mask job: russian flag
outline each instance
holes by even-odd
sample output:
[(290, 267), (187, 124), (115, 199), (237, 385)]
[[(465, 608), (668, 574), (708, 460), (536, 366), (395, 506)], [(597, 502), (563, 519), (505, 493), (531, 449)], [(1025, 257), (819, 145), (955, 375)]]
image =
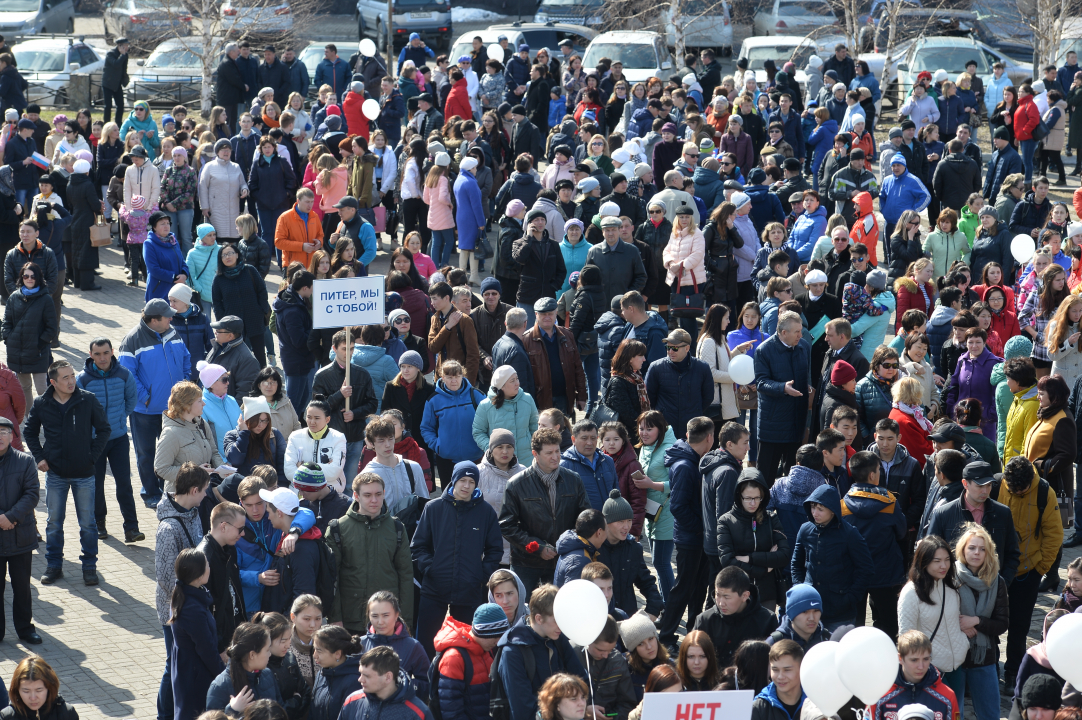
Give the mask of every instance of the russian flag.
[(34, 152), (31, 157), (31, 163), (44, 170), (48, 170), (50, 166), (50, 163), (44, 155), (38, 152)]

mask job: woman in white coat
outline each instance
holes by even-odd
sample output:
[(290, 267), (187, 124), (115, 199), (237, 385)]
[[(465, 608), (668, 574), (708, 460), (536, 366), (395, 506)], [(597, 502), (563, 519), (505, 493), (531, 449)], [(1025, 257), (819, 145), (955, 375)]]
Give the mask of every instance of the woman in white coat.
[(960, 624), (961, 611), (955, 567), (951, 549), (942, 538), (932, 535), (924, 538), (917, 544), (909, 574), (909, 580), (902, 590), (898, 600), (898, 629), (900, 634), (912, 630), (919, 630), (931, 639), (932, 646), (931, 663), (943, 673), (949, 673), (962, 666), (969, 650), (969, 641)]
[(199, 200), (205, 221), (214, 226), (219, 243), (239, 241), (235, 221), (241, 213), (241, 200), (248, 196), (248, 187), (240, 166), (230, 160), (232, 149), (229, 140), (221, 139), (214, 144), (215, 158), (204, 165), (200, 173), (199, 184)]
[(284, 468), (287, 479), (292, 482), (297, 469), (304, 462), (314, 462), (320, 466), (329, 485), (339, 492), (345, 492), (347, 480), (343, 472), (347, 447), (346, 438), (344, 434), (329, 427), (331, 415), (330, 405), (320, 396), (316, 396), (307, 406), (305, 414), (306, 427), (291, 433), (287, 442), (284, 463)]
[[(673, 222), (672, 234), (663, 251), (663, 264), (666, 270), (666, 285), (670, 287), (679, 282), (679, 293), (687, 295), (702, 291), (706, 282), (705, 253), (706, 242), (702, 231), (696, 226), (692, 207), (685, 205), (677, 209)], [(694, 337), (697, 329), (695, 317), (681, 317), (679, 325)]]
[(1053, 362), (1051, 374), (1060, 374), (1067, 383), (1067, 387), (1073, 389), (1077, 380), (1082, 373), (1082, 334), (1082, 296), (1071, 294), (1063, 301), (1048, 326), (1045, 335), (1048, 352)]
[(730, 309), (727, 305), (719, 303), (711, 306), (707, 311), (702, 329), (697, 342), (695, 356), (710, 367), (714, 383), (714, 392), (710, 412), (715, 423), (715, 428), (719, 433), (724, 422), (739, 419), (740, 412), (737, 407), (734, 382), (729, 374), (729, 365), (732, 358), (747, 352), (753, 346), (751, 341), (738, 345), (730, 352), (726, 338)]

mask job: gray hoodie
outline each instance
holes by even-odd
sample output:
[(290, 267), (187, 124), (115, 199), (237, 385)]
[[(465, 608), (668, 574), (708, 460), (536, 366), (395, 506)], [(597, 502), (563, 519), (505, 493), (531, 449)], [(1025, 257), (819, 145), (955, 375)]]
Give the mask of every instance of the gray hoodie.
[[(393, 516), (397, 511), (396, 507), (407, 495), (414, 494), (422, 498), (430, 498), (429, 493), (422, 470), (419, 464), (395, 454), (399, 461), (393, 468), (380, 463), (377, 459), (373, 459), (363, 468), (363, 472), (372, 472), (378, 475), (384, 480), (385, 488), (385, 500), (386, 506)], [(412, 469), (413, 482), (411, 487), (410, 475), (406, 469), (408, 464)]]
[(155, 573), (156, 583), (155, 594), (156, 608), (159, 620), (163, 626), (167, 624), (171, 615), (170, 601), (173, 589), (176, 583), (175, 562), (181, 551), (188, 548), (195, 548), (202, 538), (203, 533), (198, 506), (186, 511), (174, 501), (169, 493), (164, 493), (157, 506), (156, 513), (159, 521), (155, 541)]

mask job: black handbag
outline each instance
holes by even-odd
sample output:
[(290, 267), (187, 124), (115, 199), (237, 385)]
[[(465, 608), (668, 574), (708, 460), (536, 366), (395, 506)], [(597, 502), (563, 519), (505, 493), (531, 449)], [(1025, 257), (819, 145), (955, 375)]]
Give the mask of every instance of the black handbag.
[(705, 312), (703, 296), (693, 275), (693, 293), (689, 295), (680, 292), (680, 278), (676, 277), (673, 282), (669, 306), (673, 316), (679, 318), (697, 318), (703, 316)]

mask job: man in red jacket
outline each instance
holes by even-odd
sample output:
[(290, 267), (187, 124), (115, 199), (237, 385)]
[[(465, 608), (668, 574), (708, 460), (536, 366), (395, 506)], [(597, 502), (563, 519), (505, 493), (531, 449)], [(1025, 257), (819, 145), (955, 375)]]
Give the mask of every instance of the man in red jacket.
[[(865, 717), (870, 720), (917, 718), (924, 720), (956, 720), (961, 715), (955, 693), (943, 681), (941, 672), (931, 664), (932, 645), (928, 637), (918, 630), (910, 630), (899, 636), (897, 646), (900, 665), (896, 682), (884, 696), (874, 704), (867, 707)], [(915, 704), (928, 711), (917, 714), (903, 713), (902, 709)]]
[(1015, 137), (1020, 142), (1019, 153), (1022, 158), (1025, 171), (1025, 186), (1030, 186), (1032, 181), (1034, 156), (1038, 140), (1033, 137), (1033, 132), (1041, 121), (1040, 112), (1034, 102), (1034, 91), (1032, 86), (1026, 82), (1019, 89), (1019, 105), (1015, 112), (1014, 123)]

